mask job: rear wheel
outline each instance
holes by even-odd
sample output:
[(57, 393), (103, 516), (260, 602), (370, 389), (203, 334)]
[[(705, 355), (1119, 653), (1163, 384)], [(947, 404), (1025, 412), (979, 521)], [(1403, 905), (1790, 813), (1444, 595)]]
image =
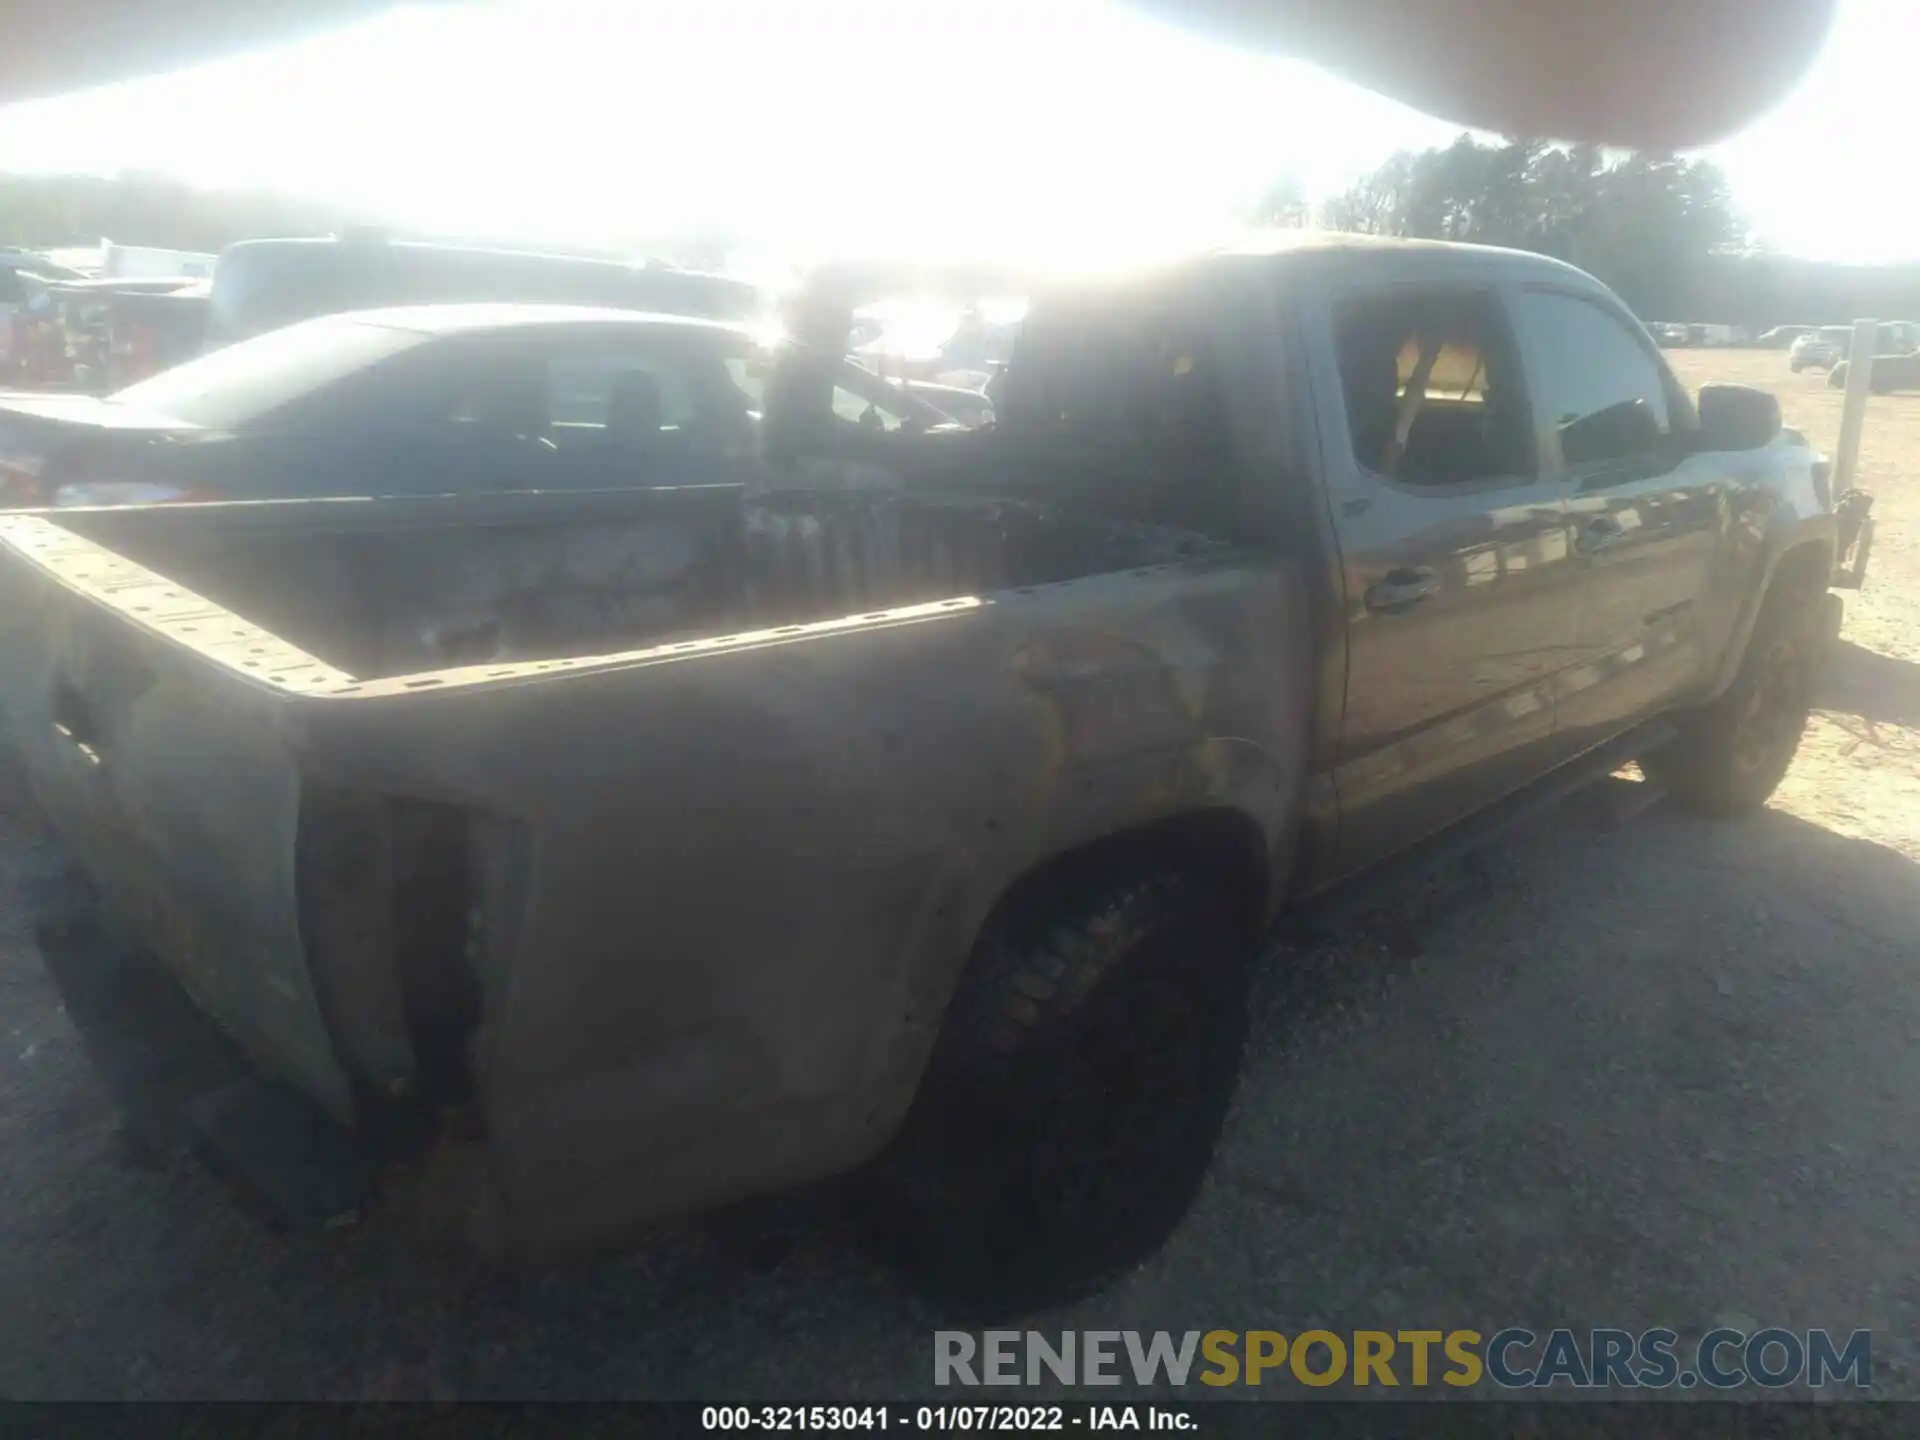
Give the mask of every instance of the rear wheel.
[(1729, 817), (1759, 808), (1772, 795), (1791, 765), (1809, 718), (1822, 649), (1819, 607), (1790, 584), (1776, 586), (1767, 596), (1734, 682), (1717, 700), (1681, 718), (1681, 737), (1644, 761), (1642, 766), (1684, 806), (1705, 813)]
[(977, 1312), (1034, 1308), (1088, 1292), (1160, 1247), (1188, 1210), (1211, 1159), (1238, 1074), (1246, 1023), (1246, 950), (1227, 901), (1197, 877), (1167, 874), (1084, 886), (1041, 903), (1016, 906), (986, 934), (949, 1009), (947, 1024), (905, 1129), (875, 1175), (876, 1231), (896, 1261), (942, 1302)]

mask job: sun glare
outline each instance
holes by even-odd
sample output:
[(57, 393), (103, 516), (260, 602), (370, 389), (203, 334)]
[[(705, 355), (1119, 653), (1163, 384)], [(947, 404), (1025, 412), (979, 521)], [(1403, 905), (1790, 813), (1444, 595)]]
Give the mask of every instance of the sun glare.
[[(946, 262), (964, 258), (1050, 270), (1131, 266), (1219, 239), (1271, 181), (1289, 174), (1311, 195), (1328, 195), (1394, 151), (1447, 143), (1458, 130), (1292, 61), (1236, 53), (1150, 21), (1112, 0), (706, 0), (696, 7), (659, 0), (497, 0), (493, 3), (405, 8), (337, 34), (179, 74), (0, 110), (0, 170), (163, 170), (200, 185), (276, 187), (339, 201), (416, 228), (531, 240), (640, 247), (665, 235), (721, 234), (757, 251), (772, 269), (845, 252)], [(1904, 167), (1904, 59), (1920, 36), (1920, 14), (1855, 0), (1803, 91), (1723, 154), (1756, 230), (1800, 254), (1887, 259), (1916, 254), (1915, 201), (1894, 179)]]

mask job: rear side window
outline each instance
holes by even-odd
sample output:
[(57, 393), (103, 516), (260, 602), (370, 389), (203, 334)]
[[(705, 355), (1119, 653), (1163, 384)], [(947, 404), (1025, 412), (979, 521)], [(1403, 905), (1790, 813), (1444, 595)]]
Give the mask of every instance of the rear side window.
[(1493, 297), (1478, 293), (1424, 293), (1409, 290), (1350, 301), (1336, 308), (1335, 331), (1349, 435), (1355, 460), (1372, 471), (1411, 485), (1446, 487), (1533, 476), (1534, 469), (1514, 350)]
[(1536, 369), (1534, 379), (1540, 408), (1558, 432), (1563, 461), (1571, 468), (1631, 463), (1660, 453), (1672, 429), (1674, 417), (1669, 382), (1649, 347), (1617, 315), (1586, 298), (1554, 292), (1528, 291), (1519, 296), (1517, 321)]
[(611, 443), (646, 444), (670, 440), (692, 450), (736, 454), (751, 435), (748, 396), (729, 380), (726, 355), (720, 347), (684, 343), (684, 336), (665, 336), (613, 343), (598, 335), (583, 342), (552, 336), (511, 337), (477, 346), (458, 367), (459, 384), (446, 390), (436, 410), (421, 419), (513, 434), (542, 434), (560, 450)]
[(109, 400), (214, 430), (235, 431), (270, 423), (277, 414), (362, 371), (422, 344), (428, 338), (419, 332), (338, 319), (321, 319), (279, 329), (207, 354), (110, 395)]
[(656, 428), (680, 428), (693, 421), (696, 411), (696, 388), (683, 357), (613, 352), (602, 354), (552, 357), (546, 364), (546, 386), (549, 423), (554, 426), (605, 427), (618, 407), (625, 406), (631, 415), (649, 411), (657, 417)]

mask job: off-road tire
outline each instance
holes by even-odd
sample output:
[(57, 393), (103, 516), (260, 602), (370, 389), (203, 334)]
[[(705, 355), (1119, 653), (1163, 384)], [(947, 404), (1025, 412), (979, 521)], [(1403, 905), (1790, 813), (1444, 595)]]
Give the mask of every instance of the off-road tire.
[(1247, 945), (1228, 900), (1204, 879), (1176, 872), (1090, 880), (1010, 905), (983, 936), (955, 995), (919, 1094), (898, 1140), (876, 1169), (868, 1195), (874, 1236), (923, 1291), (952, 1310), (980, 1319), (1029, 1310), (1091, 1292), (1159, 1248), (1186, 1215), (1211, 1159), (1239, 1072), (1246, 1027)]
[(1722, 817), (1744, 814), (1762, 807), (1789, 770), (1809, 717), (1824, 644), (1819, 605), (1794, 586), (1776, 586), (1766, 595), (1735, 680), (1718, 699), (1681, 717), (1681, 736), (1641, 762), (1649, 777), (1663, 783), (1674, 800), (1689, 810)]

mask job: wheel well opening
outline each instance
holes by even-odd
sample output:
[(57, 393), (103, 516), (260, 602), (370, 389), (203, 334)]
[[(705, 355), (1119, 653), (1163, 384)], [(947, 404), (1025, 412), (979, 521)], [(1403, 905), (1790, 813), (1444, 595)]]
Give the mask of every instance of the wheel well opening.
[(1794, 598), (1812, 599), (1825, 589), (1832, 570), (1832, 551), (1823, 541), (1813, 540), (1799, 545), (1785, 553), (1777, 563), (1771, 585), (1772, 590)]
[(1250, 938), (1267, 919), (1270, 886), (1268, 842), (1259, 824), (1242, 812), (1222, 807), (1190, 812), (1106, 836), (1053, 857), (1015, 881), (994, 908), (987, 924), (1039, 915), (1069, 896), (1124, 875), (1179, 869), (1217, 886), (1228, 901), (1238, 927)]

